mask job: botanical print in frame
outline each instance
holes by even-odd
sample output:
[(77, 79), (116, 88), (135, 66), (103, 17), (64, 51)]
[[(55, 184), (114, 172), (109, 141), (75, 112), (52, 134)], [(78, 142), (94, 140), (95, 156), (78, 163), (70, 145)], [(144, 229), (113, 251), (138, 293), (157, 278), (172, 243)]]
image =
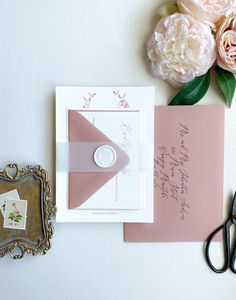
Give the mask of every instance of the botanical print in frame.
[(6, 228), (24, 230), (26, 229), (27, 209), (27, 201), (25, 200), (10, 200), (8, 199), (5, 203), (5, 211), (3, 227)]
[[(47, 171), (39, 165), (33, 166), (26, 166), (20, 169), (17, 164), (8, 164), (5, 168), (0, 170), (0, 194), (3, 194), (13, 190), (17, 190), (21, 199), (27, 199), (27, 213), (17, 207), (19, 202), (11, 198), (6, 200), (14, 200), (15, 205), (17, 203), (16, 210), (10, 211), (6, 206), (6, 213), (9, 212), (10, 218), (9, 222), (13, 223), (14, 227), (8, 228), (4, 227), (5, 218), (3, 216), (0, 212), (0, 258), (8, 254), (13, 259), (22, 259), (26, 253), (34, 255), (39, 254), (46, 254), (51, 247), (51, 240), (54, 230), (53, 225), (51, 220), (56, 211), (55, 204), (50, 197), (51, 191), (50, 183), (48, 179)], [(21, 225), (22, 219), (27, 216), (25, 225)], [(12, 221), (19, 224), (22, 230), (16, 227)], [(23, 203), (25, 200), (18, 200)]]

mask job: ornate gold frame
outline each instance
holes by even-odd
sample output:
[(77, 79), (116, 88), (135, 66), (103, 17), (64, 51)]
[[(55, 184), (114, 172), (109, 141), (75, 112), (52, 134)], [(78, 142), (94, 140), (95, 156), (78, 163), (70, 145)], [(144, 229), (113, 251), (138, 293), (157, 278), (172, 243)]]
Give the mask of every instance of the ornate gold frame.
[(9, 164), (2, 170), (0, 170), (0, 194), (1, 194), (15, 188), (22, 194), (21, 199), (24, 199), (28, 201), (28, 209), (27, 226), (26, 230), (18, 230), (3, 228), (1, 220), (2, 216), (0, 216), (0, 257), (2, 257), (6, 254), (9, 254), (12, 259), (19, 259), (23, 258), (24, 254), (27, 253), (34, 255), (39, 254), (45, 254), (51, 248), (51, 244), (50, 240), (52, 237), (54, 229), (51, 220), (56, 211), (55, 205), (50, 198), (51, 190), (47, 172), (40, 165), (32, 166), (27, 166), (21, 169), (20, 170), (17, 164)]

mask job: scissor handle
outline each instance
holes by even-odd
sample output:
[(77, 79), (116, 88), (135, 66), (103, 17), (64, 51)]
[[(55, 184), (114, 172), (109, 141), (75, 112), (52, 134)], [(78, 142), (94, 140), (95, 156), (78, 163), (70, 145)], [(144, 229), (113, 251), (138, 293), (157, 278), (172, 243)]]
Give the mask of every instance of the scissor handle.
[(233, 248), (231, 255), (230, 264), (230, 268), (232, 272), (236, 274), (236, 240), (235, 240)]
[[(219, 273), (223, 273), (229, 269), (230, 268), (234, 268), (234, 264), (236, 256), (236, 251), (235, 249), (234, 254), (230, 259), (230, 228), (232, 224), (230, 218), (227, 222), (219, 227), (214, 231), (212, 233), (208, 238), (205, 244), (205, 254), (206, 260), (209, 266), (214, 272)], [(210, 257), (210, 246), (212, 241), (216, 235), (216, 234), (220, 232), (222, 229), (224, 234), (223, 238), (224, 256), (225, 262), (224, 260), (224, 265), (221, 269), (217, 269), (212, 263)], [(232, 261), (233, 261), (233, 266), (231, 265)], [(233, 272), (236, 271), (236, 270), (232, 270)], [(233, 256), (234, 256), (234, 260), (233, 260)]]

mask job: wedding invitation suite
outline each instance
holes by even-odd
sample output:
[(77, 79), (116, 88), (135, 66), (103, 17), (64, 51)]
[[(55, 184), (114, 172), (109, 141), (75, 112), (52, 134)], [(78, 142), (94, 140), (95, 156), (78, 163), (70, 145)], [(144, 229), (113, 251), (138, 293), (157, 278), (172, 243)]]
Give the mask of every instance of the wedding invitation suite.
[(58, 87), (56, 93), (56, 118), (57, 164), (56, 181), (57, 222), (153, 222), (153, 167), (154, 131), (154, 89), (149, 87), (131, 88), (102, 88)]
[(224, 106), (197, 105), (197, 106), (169, 106), (155, 108), (155, 136), (154, 171), (154, 224), (125, 224), (125, 241), (130, 242), (160, 242), (195, 241), (205, 241), (209, 234), (222, 223), (223, 213), (223, 190), (224, 162)]

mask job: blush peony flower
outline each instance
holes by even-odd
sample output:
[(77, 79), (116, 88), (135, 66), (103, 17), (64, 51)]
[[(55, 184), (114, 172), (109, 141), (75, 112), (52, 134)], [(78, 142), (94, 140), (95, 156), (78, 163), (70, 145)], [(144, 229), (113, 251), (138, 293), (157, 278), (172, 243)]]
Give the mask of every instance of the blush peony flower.
[(217, 63), (220, 67), (231, 72), (236, 73), (236, 6), (233, 7), (225, 11), (225, 17), (220, 26), (217, 32), (216, 37), (216, 41), (218, 50)]
[(162, 18), (157, 25), (153, 34), (148, 42), (147, 49), (149, 57), (151, 61), (152, 72), (154, 76), (166, 81), (174, 87), (179, 87), (192, 80), (197, 76), (205, 74), (213, 64), (216, 58), (216, 46), (215, 41), (209, 26), (192, 18), (191, 16), (175, 13), (175, 14)]
[(215, 27), (215, 25), (219, 20), (222, 15), (224, 9), (228, 8), (234, 4), (235, 4), (235, 0), (177, 0), (177, 2), (180, 12), (187, 14), (191, 16), (209, 24), (210, 26)]

